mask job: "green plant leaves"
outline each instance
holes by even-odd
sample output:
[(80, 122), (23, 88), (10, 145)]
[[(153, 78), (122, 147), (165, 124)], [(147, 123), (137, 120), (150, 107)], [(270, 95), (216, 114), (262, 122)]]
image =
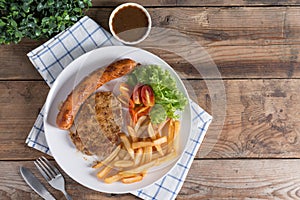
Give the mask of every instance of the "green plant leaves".
[(0, 44), (19, 43), (23, 37), (27, 37), (33, 39), (48, 38), (74, 24), (80, 18), (83, 16), (86, 9), (92, 6), (91, 0), (38, 0), (25, 0), (21, 1), (9, 0), (0, 0)]

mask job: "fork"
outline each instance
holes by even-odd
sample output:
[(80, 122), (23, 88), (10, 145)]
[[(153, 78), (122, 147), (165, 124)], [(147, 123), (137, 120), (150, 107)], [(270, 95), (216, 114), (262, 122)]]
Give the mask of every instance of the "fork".
[(66, 198), (68, 200), (72, 200), (71, 196), (68, 194), (67, 193), (65, 189), (65, 183), (64, 178), (58, 169), (53, 165), (43, 156), (35, 160), (34, 163), (37, 168), (42, 175), (48, 182), (52, 187), (62, 192)]

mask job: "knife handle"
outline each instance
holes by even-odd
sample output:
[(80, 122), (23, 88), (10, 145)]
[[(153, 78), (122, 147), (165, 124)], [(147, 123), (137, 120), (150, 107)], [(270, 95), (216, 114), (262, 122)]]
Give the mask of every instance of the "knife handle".
[(43, 198), (46, 200), (56, 200), (51, 194), (49, 195), (46, 194)]

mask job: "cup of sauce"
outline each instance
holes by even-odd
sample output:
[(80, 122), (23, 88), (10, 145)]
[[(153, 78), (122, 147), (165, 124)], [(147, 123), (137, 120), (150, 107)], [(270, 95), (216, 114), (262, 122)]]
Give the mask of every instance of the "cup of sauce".
[(138, 4), (134, 3), (126, 3), (120, 5), (114, 9), (110, 16), (109, 21), (109, 27), (111, 32), (115, 38), (125, 44), (132, 45), (142, 42), (149, 34), (151, 29), (152, 24), (150, 15), (146, 9), (142, 6)]

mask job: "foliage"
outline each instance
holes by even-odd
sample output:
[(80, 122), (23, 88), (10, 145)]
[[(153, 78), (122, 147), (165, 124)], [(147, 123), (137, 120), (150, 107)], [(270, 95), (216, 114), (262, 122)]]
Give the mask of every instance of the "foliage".
[(0, 0), (0, 44), (8, 44), (13, 42), (16, 43), (20, 42), (22, 38), (27, 37), (33, 39), (48, 38), (74, 24), (79, 18), (83, 16), (85, 9), (91, 6), (91, 0)]

